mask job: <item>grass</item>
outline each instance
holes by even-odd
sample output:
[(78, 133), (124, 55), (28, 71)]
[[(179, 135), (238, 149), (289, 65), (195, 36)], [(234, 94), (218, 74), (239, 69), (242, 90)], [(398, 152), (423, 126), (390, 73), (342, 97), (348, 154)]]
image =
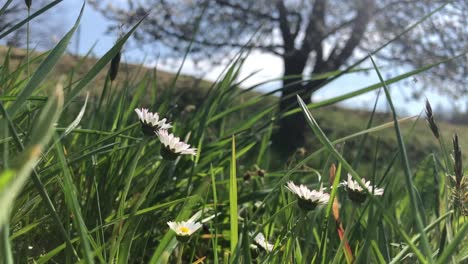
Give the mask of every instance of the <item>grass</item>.
[[(468, 250), (462, 246), (466, 239), (466, 181), (457, 166), (466, 163), (466, 156), (453, 155), (451, 136), (456, 130), (462, 152), (468, 148), (467, 127), (450, 125), (436, 120), (442, 136), (437, 140), (423, 118), (402, 119), (394, 110), (389, 114), (353, 110), (317, 103), (307, 106), (298, 97), (301, 107), (294, 110), (304, 113), (310, 126), (308, 141), (303, 149), (288, 157), (276, 152), (270, 142), (277, 120), (286, 114), (277, 112), (278, 98), (253, 91), (254, 87), (245, 87), (238, 76), (244, 54), (239, 54), (215, 83), (123, 63), (115, 81), (108, 79), (108, 67), (138, 24), (124, 36), (102, 58), (76, 57), (64, 54), (76, 24), (54, 49), (44, 54), (18, 49), (0, 48), (0, 80), (2, 84), (0, 129), (2, 149), (0, 180), (0, 263), (347, 263), (460, 263), (468, 261)], [(158, 137), (144, 135), (134, 109), (143, 106), (168, 119), (173, 126), (170, 131), (197, 149), (197, 156), (181, 155), (170, 161)], [(290, 181), (330, 194), (325, 204), (319, 206), (294, 194), (284, 186)], [(366, 180), (385, 190), (382, 196), (363, 188), (364, 202), (351, 201), (353, 189), (338, 186), (349, 173), (362, 188)], [(189, 223), (202, 223), (202, 227), (189, 236), (182, 236), (169, 228), (168, 221), (185, 221), (184, 232), (194, 227)], [(390, 90), (389, 83), (412, 76), (432, 65), (376, 84), (361, 91)], [(355, 93), (331, 99), (353, 98)], [(267, 241), (257, 241), (261, 232)], [(386, 99), (390, 104), (393, 100), (386, 92)]]
[[(371, 112), (364, 110), (349, 109), (338, 106), (332, 105), (319, 108), (314, 110), (314, 115), (320, 122), (322, 128), (331, 138), (341, 138), (366, 128)], [(403, 132), (411, 130), (408, 134), (409, 138), (407, 143), (412, 150), (410, 154), (410, 160), (421, 161), (421, 155), (437, 151), (438, 143), (427, 126), (424, 116), (421, 116), (413, 122), (407, 123), (402, 128)], [(204, 99), (204, 95), (213, 83), (208, 81), (194, 78), (190, 76), (180, 75), (174, 88), (178, 95), (176, 99), (180, 109), (188, 105), (199, 106)], [(144, 79), (149, 75), (153, 75), (156, 83), (163, 89), (170, 85), (174, 75), (168, 72), (150, 69), (140, 65), (121, 63), (121, 71), (116, 81), (115, 89), (122, 89), (126, 82)], [(78, 57), (70, 55), (64, 55), (57, 63), (51, 74), (50, 86), (59, 81), (60, 77), (72, 73), (77, 78), (81, 77), (96, 63), (97, 59), (90, 57)], [(445, 138), (450, 138), (454, 133), (463, 134), (468, 133), (468, 126), (452, 124), (438, 119), (439, 124), (444, 128), (442, 132)], [(396, 141), (391, 130), (386, 130), (370, 135), (372, 140), (379, 140), (383, 145), (389, 148), (396, 145)], [(102, 92), (106, 77), (106, 71), (102, 71), (97, 76), (87, 91), (92, 96), (98, 97)], [(10, 68), (16, 68), (20, 63), (25, 61), (25, 49), (12, 48), (10, 52)], [(391, 122), (391, 115), (376, 112), (374, 119), (375, 123)], [(307, 138), (309, 139), (305, 147), (310, 150), (316, 148), (320, 145), (311, 132)], [(244, 104), (250, 97), (261, 97), (261, 93), (254, 91), (235, 99)], [(254, 106), (242, 109), (239, 115), (248, 115), (262, 109)], [(265, 96), (263, 104), (275, 104), (279, 99), (274, 96)], [(5, 60), (9, 47), (0, 46), (0, 59)], [(359, 140), (347, 141), (350, 150), (355, 150)], [(464, 149), (468, 148), (468, 139), (462, 136), (460, 144)], [(141, 105), (150, 105), (149, 98), (142, 98)], [(365, 161), (372, 160), (372, 156), (364, 156)], [(42, 54), (37, 52), (32, 55), (38, 57)], [(33, 67), (39, 65), (37, 60)], [(84, 92), (80, 100), (84, 100)], [(423, 107), (420, 111), (423, 115)]]

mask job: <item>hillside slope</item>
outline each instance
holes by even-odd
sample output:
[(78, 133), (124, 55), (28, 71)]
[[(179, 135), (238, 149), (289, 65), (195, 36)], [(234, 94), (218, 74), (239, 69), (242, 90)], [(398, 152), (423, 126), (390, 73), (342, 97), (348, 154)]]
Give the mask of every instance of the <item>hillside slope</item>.
[[(345, 109), (334, 105), (312, 110), (325, 133), (332, 139), (338, 139), (366, 129), (371, 113), (361, 110)], [(405, 122), (402, 126), (408, 150), (409, 157), (416, 163), (429, 154), (438, 150), (438, 143), (429, 129), (423, 115), (415, 121)], [(171, 73), (143, 67), (141, 65), (127, 64), (122, 63), (115, 87), (124, 87), (127, 83), (138, 80), (149, 74), (155, 76), (162, 87), (168, 86), (175, 75)], [(176, 86), (179, 96), (177, 103), (198, 105), (203, 98), (205, 92), (213, 83), (188, 76), (182, 75), (177, 80)], [(391, 127), (383, 131), (371, 134), (367, 141), (365, 153), (361, 153), (364, 160), (372, 160), (377, 148), (380, 156), (384, 157), (398, 149), (394, 129)], [(92, 67), (96, 60), (95, 58), (87, 58), (65, 55), (49, 80), (56, 81), (63, 75), (67, 75), (72, 72), (78, 77)], [(467, 157), (468, 149), (468, 126), (454, 125), (444, 122), (438, 122), (442, 134), (447, 146), (451, 149), (451, 138), (454, 133), (458, 133), (465, 159)], [(22, 62), (24, 63), (25, 49), (11, 49), (9, 66), (12, 71)], [(357, 153), (353, 152), (354, 147), (362, 143), (360, 138), (349, 140), (344, 144), (343, 149), (345, 156), (352, 160)], [(93, 86), (88, 89), (94, 95), (100, 95), (105, 79), (106, 73), (102, 72), (94, 82)], [(393, 121), (391, 115), (383, 113), (377, 113), (374, 119), (373, 126)], [(315, 139), (311, 132), (305, 149), (313, 150), (321, 146)], [(255, 105), (241, 112), (238, 118), (242, 120), (242, 116), (248, 116), (250, 111), (257, 111), (259, 107)], [(8, 48), (0, 46), (0, 62), (5, 61)], [(269, 96), (263, 99), (266, 105), (279, 100), (273, 96)], [(262, 93), (252, 92), (242, 97), (240, 101), (253, 96), (258, 96)], [(39, 64), (40, 60), (32, 60), (31, 69)], [(35, 53), (33, 57), (39, 54)]]

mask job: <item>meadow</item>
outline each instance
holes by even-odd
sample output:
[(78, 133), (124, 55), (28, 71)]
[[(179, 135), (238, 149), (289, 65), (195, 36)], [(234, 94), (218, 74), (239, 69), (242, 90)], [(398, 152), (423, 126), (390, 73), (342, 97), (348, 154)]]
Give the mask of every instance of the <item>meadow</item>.
[[(439, 122), (428, 101), (423, 115), (412, 117), (398, 117), (389, 90), (395, 84), (449, 60), (445, 60), (384, 80), (371, 55), (361, 59), (373, 64), (381, 82), (331, 99), (306, 105), (297, 97), (299, 107), (286, 112), (278, 112), (278, 98), (271, 93), (255, 92), (256, 86), (245, 86), (238, 73), (247, 54), (241, 50), (214, 83), (146, 68), (142, 65), (121, 64), (121, 50), (139, 24), (126, 33), (100, 58), (66, 55), (67, 47), (80, 22), (80, 18), (51, 51), (43, 52), (2, 47), (0, 51), (0, 134), (1, 152), (0, 177), (0, 263), (441, 263), (464, 263), (468, 262), (467, 231), (467, 207), (466, 152), (468, 148), (467, 127)], [(303, 113), (310, 128), (307, 144), (292, 155), (277, 152), (271, 142), (278, 120), (294, 113)], [(370, 111), (353, 111), (336, 107), (336, 103), (380, 89), (380, 100), (387, 100), (391, 113), (387, 114)], [(359, 67), (355, 65), (349, 69), (311, 78), (337, 78)], [(29, 17), (8, 29), (0, 32), (0, 39), (30, 21)], [(427, 18), (423, 16), (413, 27)]]

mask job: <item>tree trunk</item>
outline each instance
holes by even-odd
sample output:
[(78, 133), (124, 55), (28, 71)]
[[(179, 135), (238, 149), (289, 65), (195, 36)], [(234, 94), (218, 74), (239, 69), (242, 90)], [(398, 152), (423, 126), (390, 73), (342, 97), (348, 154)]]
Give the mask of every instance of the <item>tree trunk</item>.
[[(283, 113), (299, 106), (297, 100), (296, 95), (299, 94), (306, 104), (311, 102), (311, 94), (310, 89), (306, 89), (302, 82), (302, 76), (306, 63), (308, 54), (303, 54), (299, 52), (295, 52), (291, 55), (284, 57), (284, 77), (289, 77), (289, 78), (283, 80), (283, 89), (279, 108), (281, 113)], [(298, 148), (304, 146), (305, 140), (305, 136), (306, 122), (303, 113), (300, 112), (281, 119), (279, 122), (279, 129), (275, 134), (273, 138), (274, 146), (284, 154), (290, 155)], [(292, 78), (288, 76), (292, 76), (296, 75)]]

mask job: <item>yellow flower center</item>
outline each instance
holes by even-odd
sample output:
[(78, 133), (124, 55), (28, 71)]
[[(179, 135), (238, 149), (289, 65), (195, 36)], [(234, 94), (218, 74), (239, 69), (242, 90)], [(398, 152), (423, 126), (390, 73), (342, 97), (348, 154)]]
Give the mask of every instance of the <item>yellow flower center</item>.
[(186, 234), (190, 233), (190, 229), (188, 227), (182, 226), (184, 227), (180, 227), (179, 230), (181, 233)]

